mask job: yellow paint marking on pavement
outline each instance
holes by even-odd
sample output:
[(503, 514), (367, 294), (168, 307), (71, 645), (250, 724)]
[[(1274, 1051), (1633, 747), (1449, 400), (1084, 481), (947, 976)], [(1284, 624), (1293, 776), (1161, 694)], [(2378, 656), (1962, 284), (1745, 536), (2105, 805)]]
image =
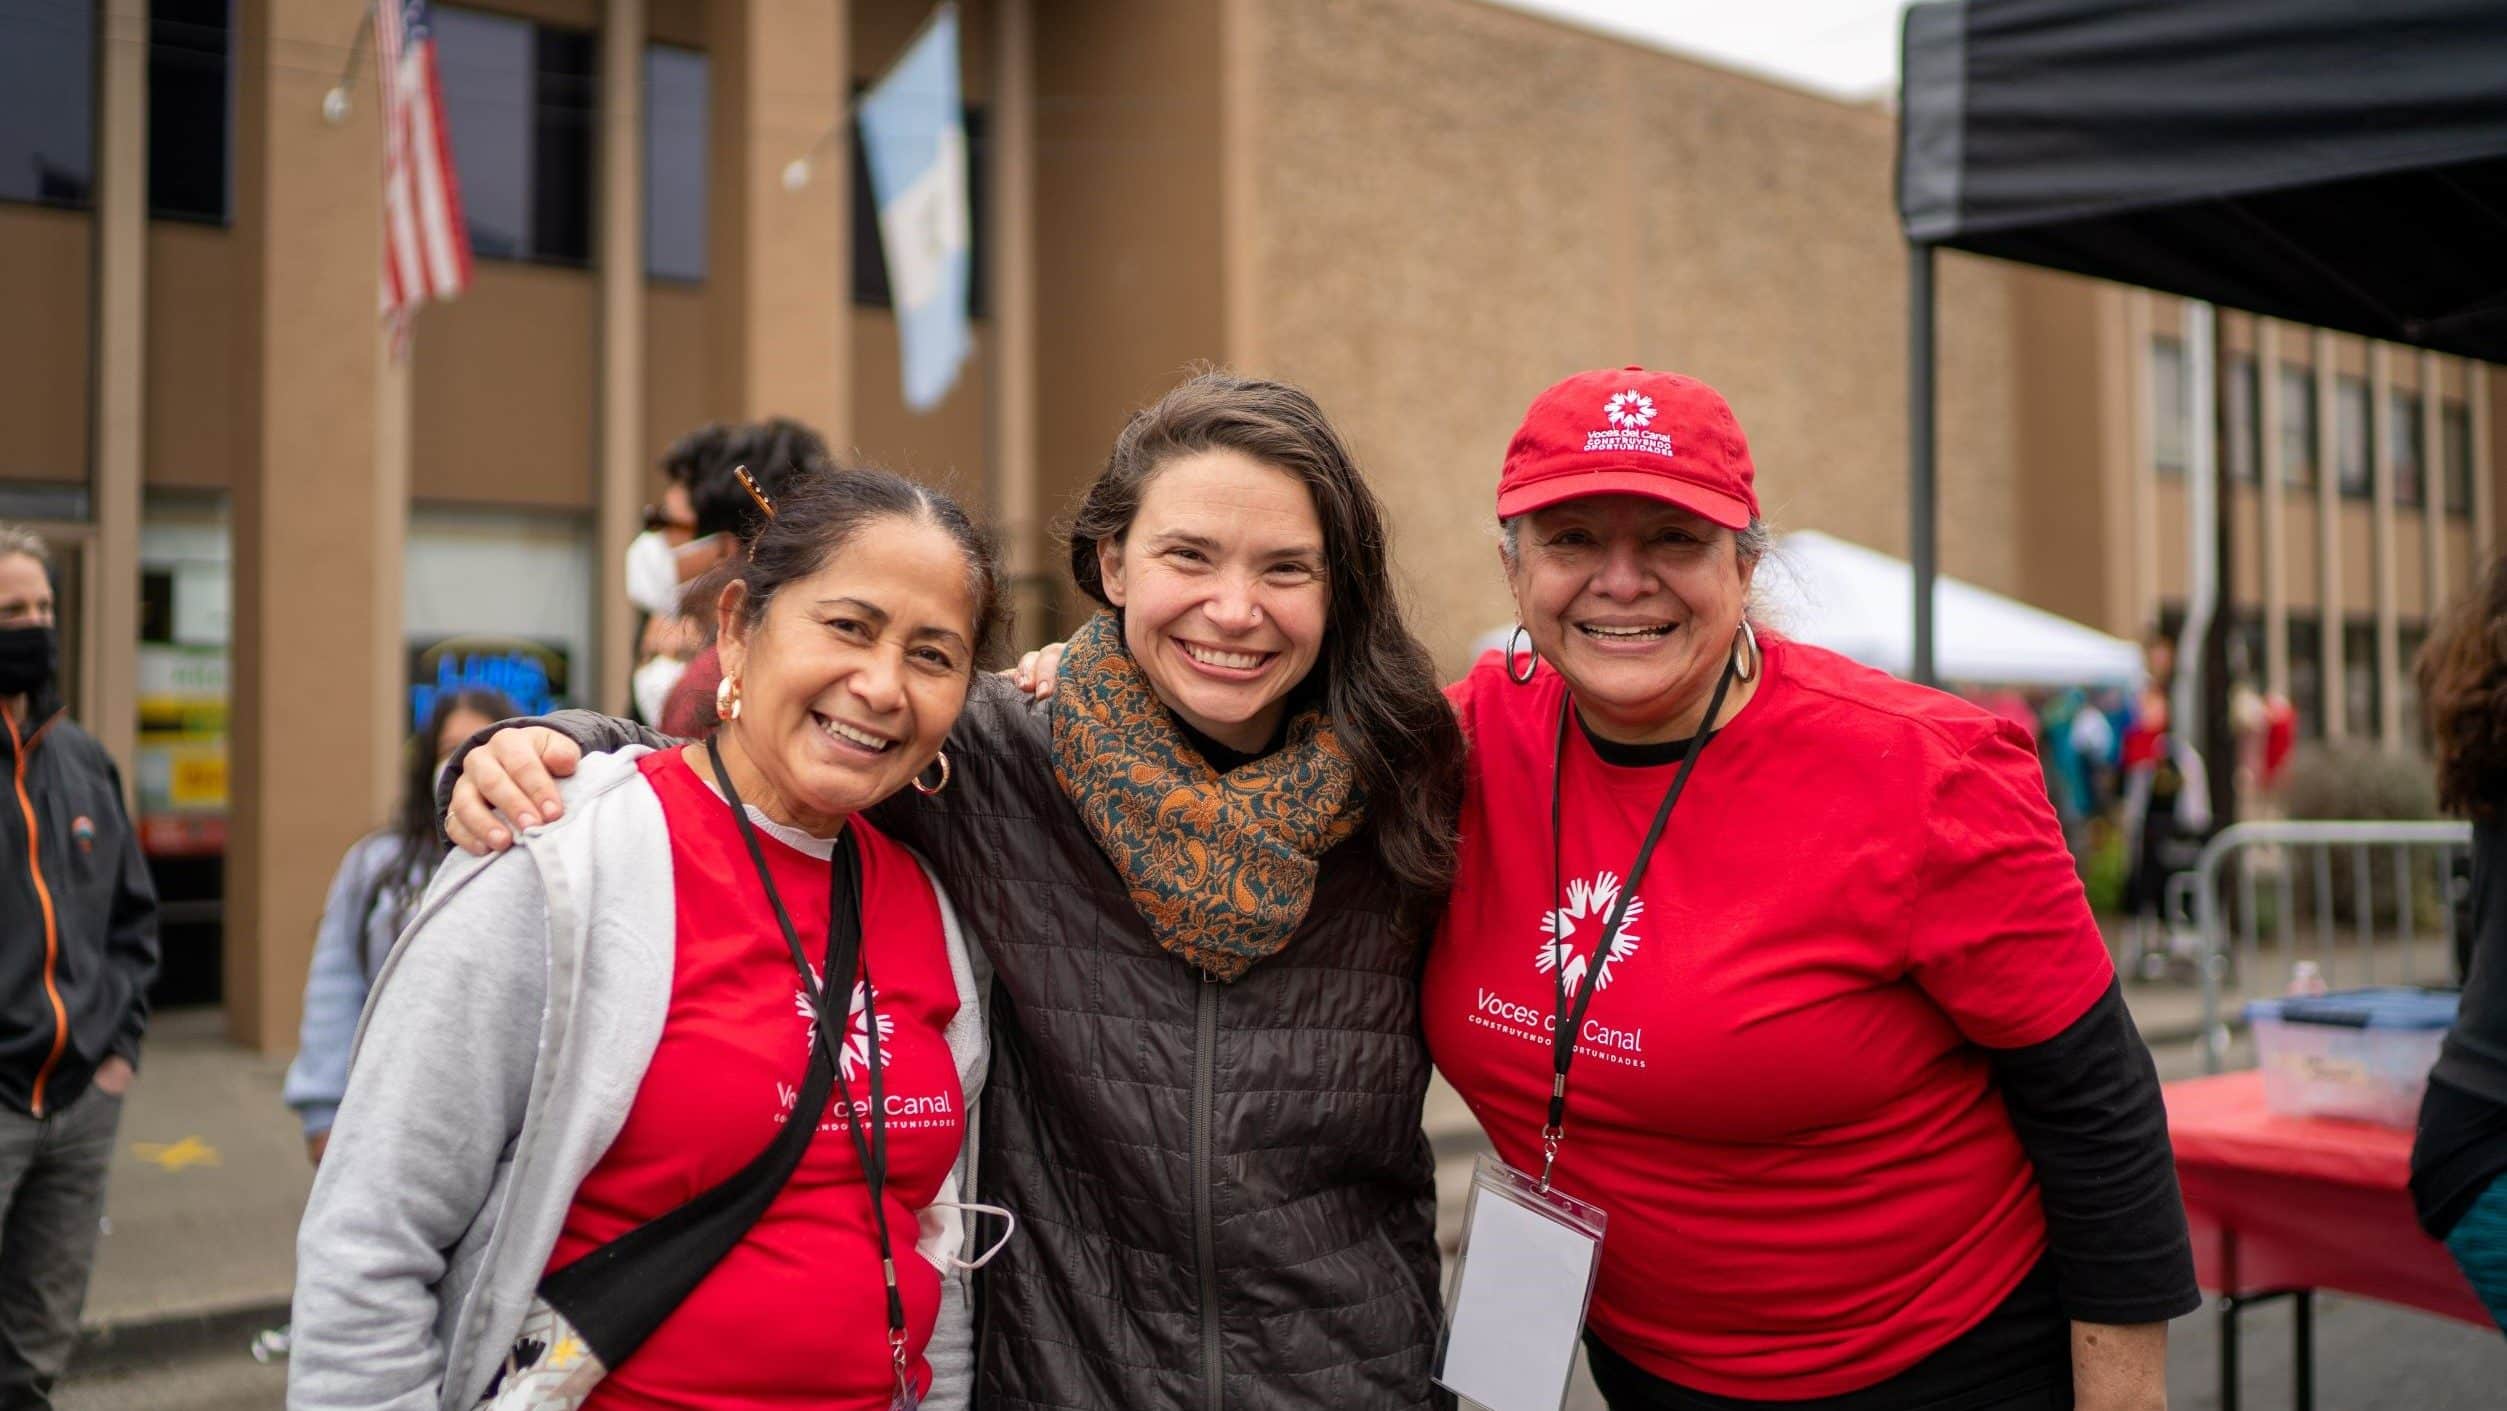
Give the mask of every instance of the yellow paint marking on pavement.
[(217, 1149), (195, 1136), (187, 1136), (172, 1144), (142, 1142), (133, 1144), (133, 1152), (142, 1160), (156, 1165), (169, 1172), (179, 1172), (188, 1168), (217, 1166), (222, 1163)]

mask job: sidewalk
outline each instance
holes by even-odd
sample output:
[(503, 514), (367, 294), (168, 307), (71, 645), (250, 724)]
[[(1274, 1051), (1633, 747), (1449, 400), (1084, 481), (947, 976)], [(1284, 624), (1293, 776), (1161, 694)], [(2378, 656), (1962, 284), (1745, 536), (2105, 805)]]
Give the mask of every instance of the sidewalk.
[(292, 1284), (294, 1232), (313, 1177), (293, 1116), (279, 1101), (286, 1060), (259, 1056), (226, 1040), (222, 1017), (215, 1009), (162, 1013), (151, 1025), (140, 1078), (126, 1103), (110, 1178), (105, 1232), (86, 1303), (82, 1342), (72, 1376), (133, 1357), (162, 1357), (169, 1343), (191, 1344), (205, 1337), (248, 1339), (256, 1328), (283, 1322)]

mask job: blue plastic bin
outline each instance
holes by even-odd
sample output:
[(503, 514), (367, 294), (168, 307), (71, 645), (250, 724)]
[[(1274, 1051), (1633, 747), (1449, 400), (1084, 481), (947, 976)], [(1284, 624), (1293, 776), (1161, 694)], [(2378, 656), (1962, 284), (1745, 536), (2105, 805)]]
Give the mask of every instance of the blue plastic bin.
[(2268, 1109), (2285, 1116), (2353, 1118), (2407, 1130), (2414, 1126), (2429, 1072), (2458, 1010), (2458, 992), (2404, 987), (2372, 987), (2323, 995), (2251, 1001), (2244, 1012), (2256, 1040)]

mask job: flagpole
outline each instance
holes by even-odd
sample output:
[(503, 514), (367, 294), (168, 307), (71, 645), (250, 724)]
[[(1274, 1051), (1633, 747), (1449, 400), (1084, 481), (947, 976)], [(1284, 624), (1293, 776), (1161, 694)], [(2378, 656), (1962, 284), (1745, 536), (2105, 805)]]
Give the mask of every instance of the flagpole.
[(359, 26), (348, 50), (339, 79), (325, 94), (322, 101), (322, 112), (327, 123), (337, 127), (350, 115), (350, 104), (358, 60), (371, 38), (374, 12), (370, 4), (363, 7)]
[[(807, 185), (815, 159), (848, 128), (857, 114), (864, 97), (861, 93), (848, 98), (840, 115), (797, 157), (788, 162), (782, 172), (782, 183), (787, 191), (797, 192)], [(897, 52), (882, 74), (892, 71), (897, 61), (912, 51), (938, 22), (944, 13), (955, 12), (955, 0), (942, 0), (927, 15)], [(863, 91), (877, 87), (876, 81)]]

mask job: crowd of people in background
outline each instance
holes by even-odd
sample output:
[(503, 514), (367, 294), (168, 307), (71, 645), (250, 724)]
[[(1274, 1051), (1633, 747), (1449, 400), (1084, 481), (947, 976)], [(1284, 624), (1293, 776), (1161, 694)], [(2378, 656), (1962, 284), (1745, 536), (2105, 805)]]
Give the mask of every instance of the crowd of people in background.
[[(2076, 686), (2025, 692), (2008, 688), (1967, 688), (1961, 693), (2022, 730), (2036, 746), (2050, 796), (2095, 907), (2129, 922), (2121, 943), (2127, 965), (2145, 979), (2161, 979), (2190, 965), (2193, 935), (2165, 915), (2167, 880), (2190, 869), (2215, 826), (2210, 764), (2197, 745), (2194, 731), (2178, 725), (2174, 700), (2177, 642), (2156, 631), (2143, 642), (2145, 680), (2139, 688)], [(2297, 713), (2287, 697), (2259, 690), (2242, 664), (2234, 669), (2229, 701), (2236, 797), (2249, 800), (2266, 798), (2287, 770), (2297, 738)]]

